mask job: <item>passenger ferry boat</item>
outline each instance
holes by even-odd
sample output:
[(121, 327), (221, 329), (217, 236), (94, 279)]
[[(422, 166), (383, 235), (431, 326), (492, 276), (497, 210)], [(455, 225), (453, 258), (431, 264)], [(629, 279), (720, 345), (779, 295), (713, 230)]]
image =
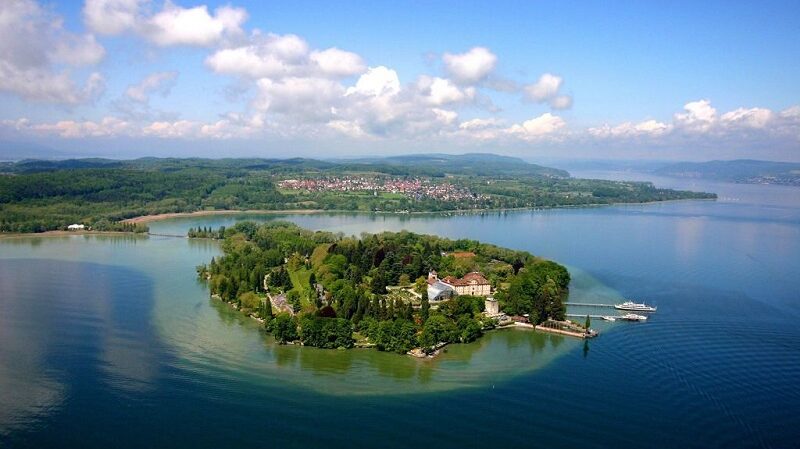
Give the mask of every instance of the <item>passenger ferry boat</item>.
[(631, 301), (627, 301), (620, 304), (614, 305), (614, 308), (618, 310), (634, 311), (643, 312), (656, 312), (657, 307), (649, 306), (643, 303), (635, 303)]
[(623, 315), (616, 318), (619, 319), (629, 321), (645, 321), (649, 318), (647, 316), (630, 313)]

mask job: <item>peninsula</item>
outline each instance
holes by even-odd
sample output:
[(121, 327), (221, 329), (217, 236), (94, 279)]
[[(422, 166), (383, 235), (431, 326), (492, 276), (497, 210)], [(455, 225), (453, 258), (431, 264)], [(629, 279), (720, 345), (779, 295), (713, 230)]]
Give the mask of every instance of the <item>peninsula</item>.
[(480, 338), (483, 332), (502, 323), (529, 322), (534, 325), (563, 322), (570, 275), (565, 267), (523, 251), (516, 251), (470, 240), (452, 240), (409, 232), (365, 234), (359, 238), (319, 231), (313, 232), (283, 221), (258, 225), (252, 222), (240, 222), (227, 229), (191, 229), (189, 237), (222, 239), (223, 255), (197, 268), (198, 276), (207, 282), (211, 295), (262, 321), (279, 343), (292, 342), (322, 348), (374, 347), (380, 350), (422, 356), (433, 353), (446, 343), (469, 342)]
[(685, 199), (714, 199), (715, 194), (655, 188), (651, 183), (570, 178), (566, 171), (531, 164), (517, 158), (487, 154), (445, 155), (431, 154), (355, 160), (324, 161), (309, 159), (161, 159), (147, 158), (123, 161), (100, 159), (49, 161), (31, 160), (0, 164), (0, 232), (42, 232), (52, 230), (66, 230), (69, 225), (84, 226), (96, 231), (147, 232), (146, 220), (129, 220), (138, 217), (166, 214), (229, 211), (346, 211), (396, 213), (482, 210), (635, 203)]

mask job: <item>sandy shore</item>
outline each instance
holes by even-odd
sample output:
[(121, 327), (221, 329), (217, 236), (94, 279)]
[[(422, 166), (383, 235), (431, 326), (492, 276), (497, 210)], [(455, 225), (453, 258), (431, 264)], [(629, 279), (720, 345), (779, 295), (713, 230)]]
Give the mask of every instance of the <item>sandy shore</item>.
[(123, 220), (120, 222), (125, 223), (142, 224), (167, 219), (185, 217), (194, 217), (216, 215), (229, 215), (252, 214), (257, 214), (261, 215), (268, 214), (311, 214), (325, 212), (325, 210), (313, 209), (299, 209), (297, 210), (226, 210), (200, 211), (180, 213), (169, 213), (141, 216)]

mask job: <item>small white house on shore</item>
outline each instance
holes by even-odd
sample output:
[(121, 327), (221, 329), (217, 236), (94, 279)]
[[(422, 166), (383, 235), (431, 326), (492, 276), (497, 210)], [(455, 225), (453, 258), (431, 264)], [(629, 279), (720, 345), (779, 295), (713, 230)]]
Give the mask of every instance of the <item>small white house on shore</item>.
[(67, 229), (70, 231), (76, 231), (85, 230), (85, 225), (81, 224), (72, 224), (67, 227)]

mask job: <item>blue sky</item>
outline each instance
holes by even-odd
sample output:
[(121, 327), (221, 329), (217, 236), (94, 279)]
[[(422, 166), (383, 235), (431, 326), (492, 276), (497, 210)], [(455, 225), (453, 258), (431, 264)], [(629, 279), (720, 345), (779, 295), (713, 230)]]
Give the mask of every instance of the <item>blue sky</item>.
[(101, 156), (125, 158), (143, 156), (302, 156), (319, 157), (437, 151), (450, 152), (490, 151), (530, 158), (715, 159), (750, 158), (800, 161), (800, 5), (796, 2), (434, 2), (292, 2), (117, 0), (58, 1), (6, 0), (0, 8), (0, 159), (34, 156)]

